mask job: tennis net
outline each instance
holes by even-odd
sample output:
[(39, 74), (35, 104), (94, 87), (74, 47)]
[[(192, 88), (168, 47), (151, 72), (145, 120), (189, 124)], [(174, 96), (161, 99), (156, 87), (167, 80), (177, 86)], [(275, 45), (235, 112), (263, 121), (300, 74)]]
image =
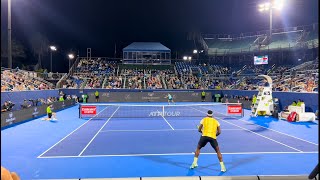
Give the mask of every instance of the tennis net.
[(179, 105), (151, 105), (145, 104), (141, 105), (119, 104), (80, 104), (79, 111), (79, 118), (95, 118), (97, 119), (102, 118), (142, 118), (167, 117), (204, 117), (208, 110), (213, 110), (213, 117), (243, 117), (243, 111), (241, 103), (217, 103), (215, 104), (191, 104)]

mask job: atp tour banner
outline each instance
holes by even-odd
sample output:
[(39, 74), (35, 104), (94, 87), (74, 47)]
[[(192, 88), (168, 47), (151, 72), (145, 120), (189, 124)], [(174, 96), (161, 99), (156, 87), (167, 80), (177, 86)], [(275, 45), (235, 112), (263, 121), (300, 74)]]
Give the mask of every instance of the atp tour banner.
[[(18, 111), (2, 112), (1, 115), (1, 128), (10, 125), (22, 122), (26, 120), (31, 120), (29, 119), (37, 118), (41, 116), (46, 115), (46, 111), (47, 105), (43, 105), (39, 106), (36, 106), (25, 109), (17, 110)], [(53, 112), (75, 105), (75, 101), (73, 100), (67, 100), (63, 102), (54, 102), (53, 105)]]
[[(197, 102), (202, 101), (201, 96), (201, 92), (175, 91), (160, 91), (158, 92), (100, 92), (99, 95), (99, 102), (167, 102), (168, 100), (167, 95), (168, 97), (168, 93), (172, 95), (174, 101), (179, 102)], [(92, 103), (96, 102), (96, 99), (93, 91), (88, 93), (89, 98), (88, 99), (88, 103)], [(212, 101), (212, 93), (207, 91), (206, 90), (205, 101), (208, 102)]]

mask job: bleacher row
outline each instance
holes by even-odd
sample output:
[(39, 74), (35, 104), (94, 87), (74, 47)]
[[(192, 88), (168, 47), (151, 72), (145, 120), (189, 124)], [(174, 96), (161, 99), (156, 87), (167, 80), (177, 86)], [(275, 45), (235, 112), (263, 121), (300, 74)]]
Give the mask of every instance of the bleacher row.
[[(273, 80), (273, 91), (280, 91), (307, 92), (318, 92), (318, 60), (309, 61), (296, 66), (284, 66), (270, 65), (258, 66), (248, 65), (232, 67), (225, 67), (218, 65), (194, 64), (190, 62), (176, 62), (174, 65), (165, 67), (157, 66), (150, 67), (126, 66), (119, 64), (115, 61), (110, 61), (99, 58), (87, 60), (81, 58), (74, 72), (64, 76), (60, 81), (61, 88), (81, 88), (90, 89), (94, 88), (115, 89), (227, 89), (250, 90), (256, 90), (261, 82), (257, 75), (262, 74), (268, 74)], [(41, 76), (44, 78), (39, 78), (36, 73), (17, 69), (8, 70), (4, 68), (1, 72), (1, 91), (15, 91), (52, 89), (56, 87), (44, 79), (49, 76)]]
[(208, 54), (230, 54), (234, 53), (247, 52), (268, 50), (272, 50), (294, 48), (298, 48), (305, 47), (309, 48), (318, 47), (319, 45), (318, 39), (319, 39), (318, 33), (316, 30), (310, 31), (297, 30), (293, 30), (293, 31), (273, 33), (271, 38), (266, 35), (261, 35), (244, 37), (232, 38), (203, 38), (208, 46)]
[(6, 69), (2, 68), (1, 71), (1, 91), (14, 91), (35, 90), (40, 90), (53, 89), (54, 85), (51, 83), (41, 78), (37, 77), (35, 72), (26, 71), (18, 69)]

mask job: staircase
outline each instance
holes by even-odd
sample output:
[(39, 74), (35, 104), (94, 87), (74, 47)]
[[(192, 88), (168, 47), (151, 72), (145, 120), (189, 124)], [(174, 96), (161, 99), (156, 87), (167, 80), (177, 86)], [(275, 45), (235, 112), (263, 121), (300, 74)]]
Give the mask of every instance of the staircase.
[(267, 74), (268, 76), (271, 72), (272, 73), (276, 66), (274, 63), (270, 69), (268, 69)]

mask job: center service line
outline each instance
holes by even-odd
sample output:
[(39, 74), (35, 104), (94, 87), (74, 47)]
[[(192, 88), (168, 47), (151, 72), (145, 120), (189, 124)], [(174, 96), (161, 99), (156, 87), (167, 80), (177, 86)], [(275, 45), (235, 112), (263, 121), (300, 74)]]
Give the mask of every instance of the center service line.
[(118, 110), (120, 107), (119, 105), (118, 107), (109, 118), (99, 130), (95, 135), (89, 142), (85, 147), (80, 153), (78, 156), (81, 156), (86, 149), (91, 143), (99, 133), (106, 125), (113, 116)]

